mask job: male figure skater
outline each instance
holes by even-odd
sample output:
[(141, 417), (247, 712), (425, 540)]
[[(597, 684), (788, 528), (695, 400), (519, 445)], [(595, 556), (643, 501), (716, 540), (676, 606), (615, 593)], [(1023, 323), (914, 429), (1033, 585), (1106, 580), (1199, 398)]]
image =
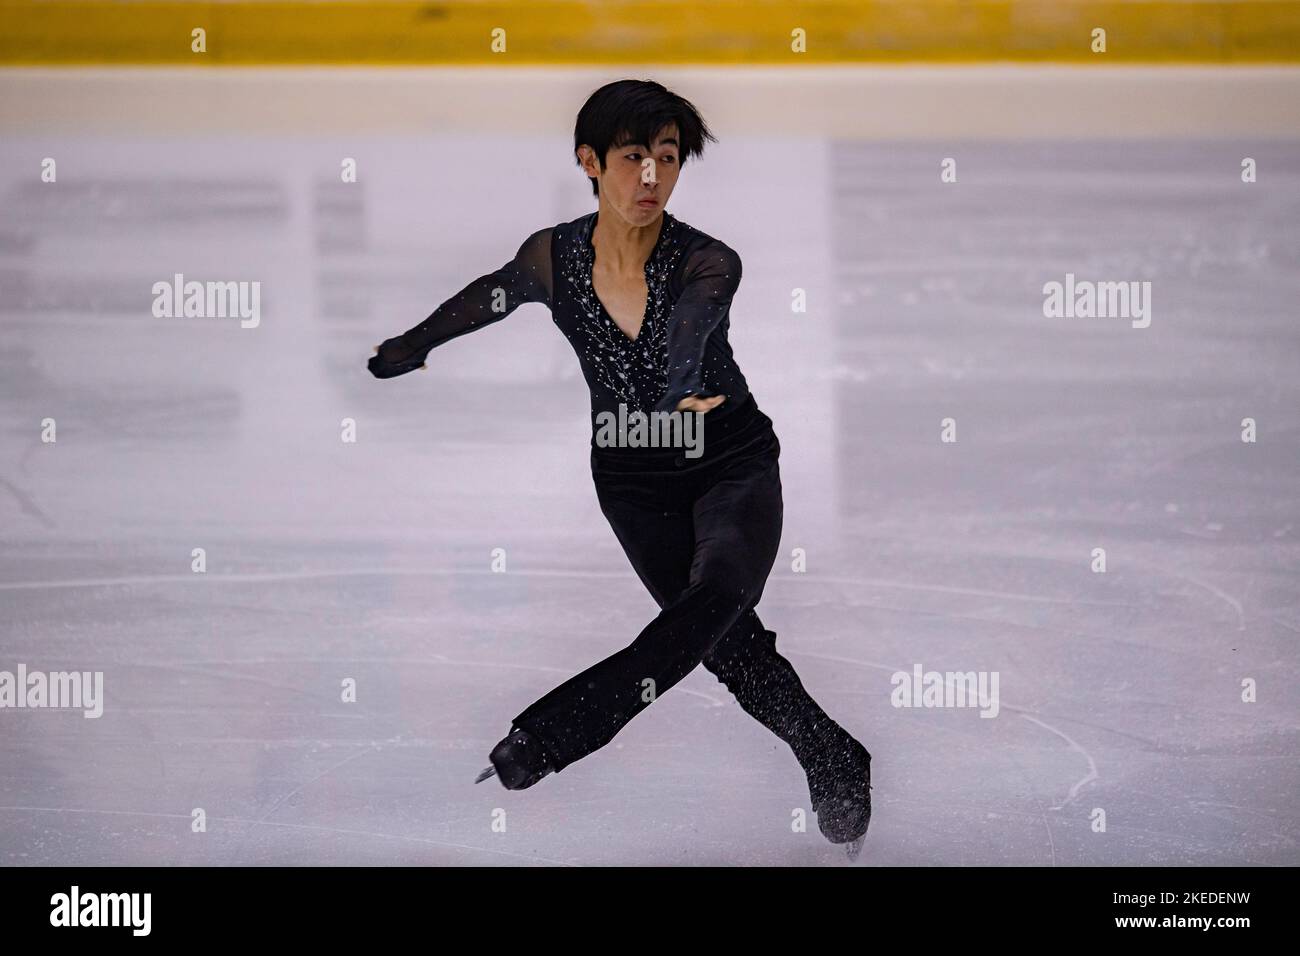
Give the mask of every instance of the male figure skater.
[[(754, 611), (777, 554), (783, 513), (777, 438), (770, 420), (758, 407), (728, 343), (729, 308), (743, 271), (737, 252), (665, 211), (683, 164), (714, 137), (693, 105), (653, 81), (622, 80), (597, 89), (579, 111), (575, 128), (575, 159), (591, 180), (598, 211), (531, 233), (508, 263), (470, 283), (414, 328), (379, 345), (368, 367), (380, 379), (422, 368), (431, 348), (502, 319), (524, 302), (544, 302), (576, 353), (591, 395), (593, 429), (591, 467), (598, 500), (629, 560), (661, 611), (631, 643), (555, 688), (514, 718), (510, 733), (493, 749), (481, 780), (495, 773), (507, 789), (524, 789), (605, 745), (636, 715), (701, 663), (729, 688), (742, 708), (789, 745), (804, 770), (821, 832), (857, 857), (870, 820), (870, 753), (814, 702)], [(696, 414), (704, 428), (703, 454), (687, 456), (680, 447), (634, 447), (610, 441), (602, 423), (656, 413)]]

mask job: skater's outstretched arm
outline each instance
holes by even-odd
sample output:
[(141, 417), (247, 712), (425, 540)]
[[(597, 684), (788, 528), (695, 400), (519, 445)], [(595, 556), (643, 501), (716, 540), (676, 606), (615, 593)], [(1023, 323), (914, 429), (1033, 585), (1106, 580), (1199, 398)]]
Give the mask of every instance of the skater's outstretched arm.
[(441, 305), (425, 320), (401, 335), (388, 339), (378, 346), (367, 364), (370, 370), (377, 378), (390, 378), (422, 367), (429, 351), (444, 342), (499, 321), (526, 302), (540, 302), (550, 307), (552, 299), (551, 256), (552, 227), (532, 233), (523, 243), (514, 258), (498, 269), (479, 277)]
[(739, 254), (720, 241), (715, 241), (693, 252), (685, 268), (683, 293), (674, 306), (668, 334), (668, 355), (669, 387), (655, 407), (657, 411), (672, 412), (682, 399), (703, 392), (702, 367), (706, 341), (726, 315), (741, 278), (742, 267)]

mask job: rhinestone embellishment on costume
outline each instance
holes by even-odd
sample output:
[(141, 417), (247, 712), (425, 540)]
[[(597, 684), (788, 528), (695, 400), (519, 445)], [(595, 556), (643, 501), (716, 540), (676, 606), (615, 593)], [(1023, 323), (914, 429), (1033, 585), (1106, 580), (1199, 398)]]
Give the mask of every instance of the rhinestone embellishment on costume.
[(572, 288), (574, 300), (585, 320), (580, 325), (580, 349), (590, 361), (601, 384), (629, 407), (649, 411), (668, 388), (668, 322), (672, 309), (669, 293), (669, 279), (682, 252), (677, 220), (665, 211), (660, 236), (645, 266), (647, 304), (641, 328), (635, 340), (629, 338), (600, 304), (592, 282), (595, 254), (590, 238), (595, 219), (594, 212), (574, 234), (568, 248), (562, 252), (562, 275)]

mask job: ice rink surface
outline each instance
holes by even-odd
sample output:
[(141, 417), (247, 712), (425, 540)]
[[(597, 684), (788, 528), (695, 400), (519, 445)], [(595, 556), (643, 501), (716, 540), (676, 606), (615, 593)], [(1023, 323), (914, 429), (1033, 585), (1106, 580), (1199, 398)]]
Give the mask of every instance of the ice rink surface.
[[(844, 865), (808, 815), (806, 779), (792, 756), (701, 667), (628, 725), (609, 746), (522, 793), (472, 781), (514, 714), (562, 680), (631, 641), (656, 612), (597, 508), (588, 467), (587, 393), (570, 347), (538, 304), (432, 352), (427, 372), (376, 382), (364, 368), (373, 344), (414, 324), (472, 279), (505, 263), (528, 233), (596, 208), (570, 156), (572, 118), (585, 94), (620, 73), (533, 75), (519, 101), (463, 72), (373, 71), (309, 85), (284, 72), (122, 74), (134, 78), (0, 75), (11, 97), (0, 142), (0, 671), (103, 671), (105, 712), (0, 709), (0, 864)], [(732, 72), (652, 74), (699, 105), (721, 141), (685, 170), (669, 211), (738, 250), (746, 268), (730, 321), (737, 358), (781, 440), (786, 532), (759, 611), (814, 697), (873, 752), (874, 818), (860, 865), (1296, 865), (1300, 750), (1300, 135), (1271, 99), (1300, 87), (1294, 73), (1274, 72), (1264, 93), (1188, 70), (1186, 113), (1166, 75), (1129, 71), (1098, 86), (1067, 71), (850, 73), (840, 110), (807, 87), (808, 111), (763, 111)], [(262, 283), (259, 326), (228, 318), (154, 318), (152, 284), (173, 277)], [(1070, 274), (1093, 281), (1151, 281), (1150, 327), (1121, 318), (1045, 318), (1042, 286)], [(893, 707), (891, 674), (923, 670), (998, 673), (1000, 709)], [(437, 124), (384, 105), (421, 102), (457, 120)], [(901, 93), (875, 112), (859, 96), (883, 85)], [(785, 76), (779, 95), (797, 104), (802, 81)], [(340, 182), (343, 159), (357, 160), (358, 183)], [(956, 159), (957, 183), (940, 182), (942, 159)], [(1256, 160), (1259, 181), (1242, 183), (1242, 158)], [(57, 182), (40, 182), (44, 158), (57, 161)], [(957, 442), (940, 441), (943, 419), (955, 419)]]

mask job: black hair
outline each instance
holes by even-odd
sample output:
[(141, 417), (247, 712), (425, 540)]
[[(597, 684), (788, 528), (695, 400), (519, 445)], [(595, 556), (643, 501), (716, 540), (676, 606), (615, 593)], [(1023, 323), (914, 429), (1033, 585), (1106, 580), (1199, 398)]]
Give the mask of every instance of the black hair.
[[(575, 126), (575, 160), (581, 167), (581, 158), (577, 156), (577, 149), (584, 144), (594, 149), (602, 172), (606, 169), (606, 154), (609, 149), (635, 144), (650, 147), (655, 136), (671, 124), (676, 124), (678, 132), (678, 161), (683, 166), (692, 155), (702, 155), (705, 140), (717, 141), (693, 104), (654, 81), (625, 79), (607, 84), (592, 93), (578, 114)], [(593, 195), (598, 195), (598, 180), (590, 177)]]

